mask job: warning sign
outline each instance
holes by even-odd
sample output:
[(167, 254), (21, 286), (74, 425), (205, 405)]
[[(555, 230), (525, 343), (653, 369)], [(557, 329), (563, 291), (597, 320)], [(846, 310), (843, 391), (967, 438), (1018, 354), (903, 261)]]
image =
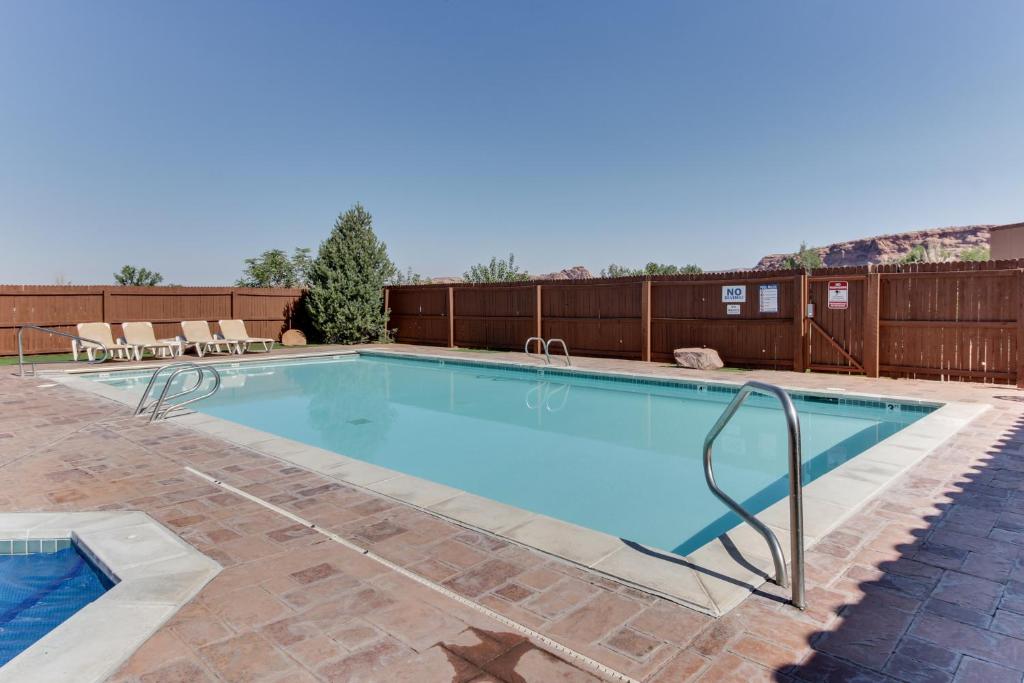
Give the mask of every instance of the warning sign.
[(849, 306), (849, 285), (848, 281), (837, 281), (828, 281), (828, 290), (827, 305), (829, 309), (847, 309)]

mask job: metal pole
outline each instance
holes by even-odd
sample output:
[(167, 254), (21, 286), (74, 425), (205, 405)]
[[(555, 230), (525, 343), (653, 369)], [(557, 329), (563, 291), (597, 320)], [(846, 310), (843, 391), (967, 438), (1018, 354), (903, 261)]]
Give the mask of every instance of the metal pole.
[(23, 326), (18, 329), (17, 339), (19, 360), (19, 372), (21, 377), (24, 377), (23, 342), (22, 338), (25, 327)]
[(791, 559), (793, 580), (792, 587), (792, 603), (801, 610), (806, 608), (804, 565), (804, 546), (802, 488), (802, 463), (800, 429), (797, 412), (790, 397), (780, 390), (781, 395), (777, 394), (782, 402), (787, 419), (789, 446), (789, 485), (791, 549)]

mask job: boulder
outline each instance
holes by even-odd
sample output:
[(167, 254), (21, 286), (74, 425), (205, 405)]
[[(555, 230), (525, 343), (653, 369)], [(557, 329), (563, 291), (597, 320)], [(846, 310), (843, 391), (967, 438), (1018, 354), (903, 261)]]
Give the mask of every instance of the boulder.
[(305, 346), (307, 342), (305, 335), (301, 330), (293, 329), (289, 329), (282, 335), (281, 342), (283, 346), (293, 347), (294, 346)]
[(673, 354), (676, 363), (679, 367), (702, 370), (706, 370), (719, 369), (725, 367), (717, 351), (713, 349), (705, 348), (681, 348), (674, 350)]

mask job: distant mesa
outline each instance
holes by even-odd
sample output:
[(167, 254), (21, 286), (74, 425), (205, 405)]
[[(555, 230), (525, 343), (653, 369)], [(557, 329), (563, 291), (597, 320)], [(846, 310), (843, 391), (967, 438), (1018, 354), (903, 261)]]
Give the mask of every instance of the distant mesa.
[[(853, 266), (886, 263), (898, 260), (919, 244), (932, 253), (946, 253), (952, 261), (962, 252), (968, 249), (989, 247), (990, 230), (995, 225), (972, 225), (921, 230), (866, 238), (831, 244), (817, 248), (825, 267)], [(762, 257), (754, 270), (769, 270), (783, 268), (783, 261), (789, 254), (773, 254)]]
[(567, 280), (588, 279), (594, 277), (586, 266), (578, 265), (556, 272), (538, 275), (531, 275), (531, 279), (546, 280)]

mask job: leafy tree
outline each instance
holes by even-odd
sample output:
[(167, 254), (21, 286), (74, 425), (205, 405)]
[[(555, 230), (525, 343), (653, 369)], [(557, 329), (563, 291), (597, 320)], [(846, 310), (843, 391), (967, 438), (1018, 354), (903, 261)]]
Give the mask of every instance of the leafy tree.
[(932, 263), (945, 262), (951, 260), (951, 256), (950, 252), (933, 243), (916, 244), (905, 254), (897, 259), (896, 262), (904, 264), (921, 263)]
[(959, 255), (959, 260), (964, 261), (986, 261), (991, 260), (991, 254), (989, 248), (979, 246), (977, 247), (973, 247), (963, 250)]
[(246, 268), (242, 276), (235, 284), (239, 287), (300, 287), (306, 285), (311, 260), (309, 255), (311, 250), (307, 248), (296, 248), (290, 258), (283, 250), (277, 249), (265, 251), (258, 257), (245, 259)]
[(420, 274), (413, 272), (411, 266), (404, 272), (397, 269), (394, 275), (389, 279), (388, 284), (397, 286), (404, 285), (414, 285), (426, 283), (427, 279), (422, 277)]
[(798, 251), (785, 257), (782, 262), (782, 267), (786, 269), (802, 269), (808, 272), (823, 265), (819, 250), (808, 247), (805, 242), (801, 242), (800, 247)]
[(113, 275), (117, 284), (123, 286), (155, 286), (163, 281), (163, 276), (156, 272), (150, 271), (143, 267), (137, 268), (130, 265), (124, 265), (120, 272)]
[(464, 273), (464, 280), (468, 282), (481, 283), (522, 281), (529, 279), (529, 275), (519, 269), (515, 262), (514, 254), (510, 253), (508, 259), (499, 259), (493, 256), (488, 265), (482, 263), (471, 266), (470, 270)]
[(907, 264), (918, 263), (923, 263), (928, 261), (928, 255), (923, 245), (919, 244), (912, 247), (908, 252), (898, 259), (899, 263)]
[(600, 277), (605, 278), (612, 278), (633, 276), (638, 274), (639, 270), (612, 263), (600, 272)]
[(682, 266), (649, 262), (644, 268), (640, 269), (631, 268), (615, 264), (611, 264), (605, 269), (601, 270), (601, 277), (620, 277), (650, 275), (667, 275), (690, 274), (698, 274), (703, 272), (702, 268), (694, 264), (689, 264)]
[(698, 274), (703, 272), (702, 268), (694, 264), (688, 264), (680, 267), (670, 264), (663, 264), (654, 262), (650, 262), (637, 274), (648, 275), (666, 275), (689, 274)]
[(320, 246), (318, 254), (309, 268), (305, 307), (313, 330), (320, 340), (330, 343), (353, 343), (386, 339), (387, 312), (383, 308), (383, 286), (395, 273), (395, 267), (388, 256), (385, 243), (378, 239), (373, 229), (371, 215), (358, 203), (339, 216), (329, 237)]

